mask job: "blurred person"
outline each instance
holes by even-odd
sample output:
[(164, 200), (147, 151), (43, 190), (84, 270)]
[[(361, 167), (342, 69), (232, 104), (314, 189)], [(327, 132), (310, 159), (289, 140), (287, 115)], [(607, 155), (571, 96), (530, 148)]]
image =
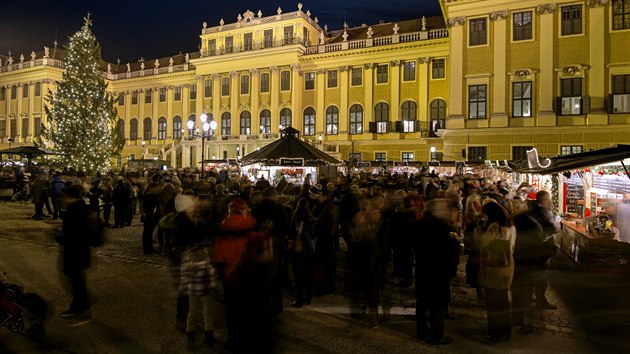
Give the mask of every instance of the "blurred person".
[(157, 223), (159, 220), (158, 215), (158, 208), (160, 204), (160, 194), (163, 184), (159, 175), (153, 175), (151, 184), (149, 183), (143, 193), (143, 199), (142, 203), (143, 207), (143, 212), (142, 217), (143, 225), (142, 242), (143, 254), (149, 254), (155, 252), (153, 245), (153, 233)]
[(265, 352), (269, 350), (271, 338), (270, 332), (273, 318), (271, 281), (274, 275), (270, 273), (270, 265), (273, 261), (273, 243), (265, 229), (269, 229), (272, 225), (265, 225), (262, 232), (256, 229), (257, 221), (250, 213), (248, 204), (242, 198), (234, 198), (228, 205), (228, 214), (219, 225), (219, 233), (215, 239), (213, 261), (218, 267), (219, 278), (223, 284), (227, 308), (228, 345), (232, 351), (250, 353)]
[(356, 314), (357, 307), (361, 307), (361, 303), (366, 303), (368, 311), (367, 324), (374, 329), (378, 326), (378, 308), (380, 304), (383, 308), (383, 319), (388, 321), (391, 305), (387, 298), (383, 299), (382, 295), (387, 279), (387, 269), (390, 258), (390, 250), (388, 242), (389, 231), (386, 227), (379, 206), (381, 196), (375, 195), (360, 201), (360, 211), (355, 214), (349, 232), (348, 257), (353, 273), (353, 287), (354, 295), (352, 300), (356, 302), (351, 304), (351, 310)]
[(193, 244), (183, 253), (181, 269), (181, 281), (179, 287), (179, 291), (187, 293), (189, 300), (189, 306), (186, 331), (187, 331), (188, 349), (193, 349), (196, 335), (196, 322), (199, 317), (203, 318), (204, 327), (205, 341), (206, 347), (211, 348), (214, 344), (215, 340), (213, 328), (212, 309), (212, 292), (215, 287), (214, 275), (214, 269), (211, 264), (210, 256), (206, 245), (199, 244)]
[(113, 190), (114, 192), (113, 184), (113, 180), (111, 177), (107, 177), (103, 186), (103, 192), (102, 197), (103, 203), (103, 218), (106, 226), (109, 227), (110, 225), (111, 212), (113, 205)]
[(291, 236), (289, 250), (292, 254), (293, 271), (295, 284), (295, 300), (291, 302), (292, 306), (300, 308), (304, 305), (310, 305), (312, 300), (312, 268), (313, 257), (317, 240), (315, 236), (315, 219), (312, 214), (309, 205), (308, 200), (302, 198), (298, 200), (291, 222), (293, 232)]
[(422, 217), (417, 223), (415, 229), (420, 233), (415, 239), (414, 246), (416, 263), (415, 278), (417, 337), (429, 344), (436, 345), (449, 344), (454, 340), (450, 337), (444, 335), (444, 323), (447, 307), (450, 300), (450, 283), (452, 264), (452, 246), (450, 233), (452, 229), (449, 223), (452, 216), (448, 204), (448, 200), (438, 198), (431, 200), (425, 204), (425, 212)]
[(121, 228), (125, 226), (125, 223), (128, 205), (130, 190), (124, 185), (124, 181), (121, 179), (119, 179), (115, 188), (113, 192), (114, 214), (114, 228)]
[(332, 199), (332, 193), (327, 189), (318, 188), (316, 196), (316, 202), (312, 209), (312, 212), (316, 219), (315, 226), (315, 235), (317, 242), (315, 253), (315, 260), (324, 267), (324, 283), (319, 293), (324, 295), (334, 293), (336, 288), (336, 265), (335, 238), (339, 237), (338, 228), (339, 211), (337, 206)]
[(65, 185), (61, 178), (61, 174), (59, 172), (55, 172), (53, 176), (51, 190), (51, 198), (53, 210), (53, 219), (58, 219), (61, 214), (61, 206), (60, 201), (62, 189), (63, 189)]
[(533, 331), (532, 322), (533, 318), (532, 303), (531, 298), (534, 290), (535, 284), (539, 277), (544, 277), (544, 271), (541, 266), (546, 262), (549, 257), (549, 252), (543, 241), (544, 237), (544, 232), (542, 227), (538, 221), (529, 213), (526, 202), (519, 199), (513, 201), (515, 209), (514, 223), (517, 231), (514, 253), (515, 267), (514, 272), (514, 276), (511, 289), (512, 295), (512, 320), (515, 325), (520, 326), (520, 330), (522, 334), (527, 334)]
[(477, 229), (475, 233), (475, 238), (481, 254), (481, 261), (478, 282), (484, 288), (487, 313), (487, 324), (489, 340), (493, 342), (508, 341), (511, 336), (510, 304), (508, 295), (508, 291), (512, 283), (514, 272), (514, 249), (516, 238), (516, 230), (509, 214), (504, 208), (494, 201), (489, 201), (482, 206), (482, 212), (487, 218), (485, 224)]
[(91, 187), (88, 192), (89, 207), (92, 212), (100, 216), (100, 201), (103, 194), (104, 193), (102, 188), (100, 188), (100, 180), (96, 179), (91, 183)]
[(543, 190), (535, 193), (535, 200), (530, 211), (531, 216), (535, 218), (543, 229), (543, 242), (549, 251), (547, 254), (548, 256), (541, 265), (541, 269), (545, 270), (544, 275), (538, 278), (535, 284), (536, 306), (541, 309), (552, 310), (558, 309), (556, 305), (550, 303), (546, 297), (546, 291), (548, 286), (547, 273), (550, 258), (555, 254), (555, 247), (553, 235), (560, 231), (560, 225), (555, 219), (552, 212), (553, 202), (549, 192)]
[(414, 224), (417, 220), (417, 211), (412, 197), (404, 197), (395, 211), (392, 234), (391, 235), (391, 242), (393, 253), (393, 276), (401, 279), (397, 286), (404, 287), (408, 287), (412, 285), (413, 260), (413, 236), (412, 232)]
[(481, 259), (480, 258), (480, 251), (474, 238), (476, 228), (481, 226), (485, 220), (485, 217), (482, 213), (481, 198), (479, 194), (473, 192), (468, 197), (466, 201), (466, 205), (463, 217), (464, 239), (464, 253), (468, 256), (465, 269), (466, 273), (466, 283), (471, 287), (475, 288), (478, 302), (483, 302), (485, 299), (482, 287), (477, 283)]
[(623, 242), (630, 243), (630, 193), (624, 193), (622, 203), (618, 205), (617, 210), (617, 226), (619, 230), (619, 241)]
[(73, 320), (78, 324), (89, 321), (91, 317), (89, 313), (90, 307), (87, 287), (85, 270), (90, 266), (91, 260), (90, 239), (87, 234), (90, 227), (90, 212), (88, 207), (82, 199), (82, 189), (78, 186), (72, 186), (65, 189), (61, 197), (61, 202), (66, 209), (62, 219), (62, 228), (56, 239), (60, 246), (60, 260), (63, 274), (68, 278), (73, 299), (68, 310), (60, 314), (62, 318)]

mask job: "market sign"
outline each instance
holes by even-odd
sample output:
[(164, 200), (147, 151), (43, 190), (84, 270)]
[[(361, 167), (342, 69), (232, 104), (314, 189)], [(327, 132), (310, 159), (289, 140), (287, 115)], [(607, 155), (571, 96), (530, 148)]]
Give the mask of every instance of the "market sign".
[(438, 167), (440, 166), (440, 162), (436, 160), (431, 160), (433, 161), (428, 161), (428, 163), (427, 163), (429, 167)]
[(282, 166), (304, 166), (304, 159), (302, 158), (280, 158), (279, 161), (279, 165)]
[(358, 161), (357, 163), (356, 161), (357, 168), (360, 168), (371, 167), (371, 162), (369, 161)]

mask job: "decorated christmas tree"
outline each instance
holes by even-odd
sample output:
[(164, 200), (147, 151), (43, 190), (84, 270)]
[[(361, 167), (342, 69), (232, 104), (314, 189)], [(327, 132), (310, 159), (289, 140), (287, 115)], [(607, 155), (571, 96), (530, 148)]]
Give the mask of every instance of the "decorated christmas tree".
[(89, 13), (81, 29), (71, 37), (66, 47), (67, 53), (63, 61), (63, 79), (58, 83), (56, 93), (49, 90), (46, 100), (47, 124), (43, 127), (41, 143), (46, 147), (58, 153), (57, 160), (59, 164), (92, 174), (109, 168), (111, 157), (121, 152), (122, 145), (117, 126), (118, 119), (113, 96), (107, 90), (107, 85), (104, 81), (100, 46), (90, 28), (92, 24)]

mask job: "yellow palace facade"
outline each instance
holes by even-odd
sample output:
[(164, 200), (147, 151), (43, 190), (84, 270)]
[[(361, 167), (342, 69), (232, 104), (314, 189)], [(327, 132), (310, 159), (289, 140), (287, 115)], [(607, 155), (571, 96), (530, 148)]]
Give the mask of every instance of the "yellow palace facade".
[[(122, 155), (113, 160), (115, 167), (132, 158), (156, 158), (168, 160), (173, 167), (199, 166), (202, 156), (200, 136), (202, 129), (201, 114), (216, 122), (216, 130), (209, 130), (203, 154), (206, 159), (238, 158), (278, 138), (280, 129), (290, 125), (301, 131), (304, 139), (339, 159), (373, 161), (425, 161), (434, 158), (452, 161), (519, 160), (532, 145), (547, 156), (630, 142), (630, 46), (630, 0), (558, 1), (442, 0), (443, 16), (374, 24), (330, 30), (299, 3), (296, 11), (267, 13), (247, 11), (228, 22), (202, 26), (199, 52), (133, 62), (104, 64), (104, 76), (116, 97), (125, 146)], [(43, 95), (61, 78), (62, 50), (55, 47), (18, 56), (0, 56), (0, 148), (30, 143), (39, 135), (41, 122), (45, 122)]]

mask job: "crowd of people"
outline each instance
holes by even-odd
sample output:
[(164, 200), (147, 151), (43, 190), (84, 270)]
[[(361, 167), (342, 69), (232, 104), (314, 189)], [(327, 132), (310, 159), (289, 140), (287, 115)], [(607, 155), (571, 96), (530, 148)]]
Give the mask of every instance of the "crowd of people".
[[(134, 214), (139, 213), (142, 224), (142, 249), (145, 254), (163, 253), (172, 264), (173, 284), (178, 291), (176, 318), (180, 328), (186, 332), (190, 348), (196, 345), (196, 323), (202, 318), (205, 344), (210, 347), (215, 343), (212, 313), (212, 294), (220, 287), (227, 309), (228, 345), (236, 352), (269, 352), (273, 346), (271, 331), (274, 318), (283, 311), (283, 286), (293, 291), (292, 307), (309, 306), (315, 297), (336, 292), (337, 257), (346, 256), (351, 273), (348, 281), (351, 316), (372, 328), (389, 319), (391, 308), (391, 286), (415, 287), (417, 337), (427, 343), (438, 345), (453, 342), (443, 331), (451, 295), (451, 280), (457, 272), (461, 254), (466, 254), (466, 280), (487, 310), (489, 340), (495, 342), (509, 340), (514, 326), (524, 335), (532, 331), (532, 298), (540, 309), (554, 309), (545, 296), (547, 284), (546, 269), (554, 251), (552, 236), (559, 228), (551, 212), (551, 195), (545, 191), (535, 191), (525, 183), (512, 190), (503, 180), (494, 182), (472, 175), (439, 176), (434, 173), (369, 175), (362, 173), (351, 176), (306, 178), (303, 185), (294, 185), (283, 179), (271, 183), (263, 179), (253, 182), (225, 171), (210, 170), (204, 177), (194, 170), (100, 174), (91, 180), (71, 170), (53, 171), (36, 177), (32, 188), (35, 218), (43, 218), (43, 208), (51, 197), (54, 211), (48, 210), (53, 217), (63, 216), (63, 233), (76, 234), (79, 220), (86, 218), (85, 209), (101, 217), (105, 226), (119, 228), (132, 225)], [(83, 278), (71, 270), (65, 273), (74, 281), (74, 303), (65, 315), (78, 315), (90, 308)], [(82, 195), (88, 202), (80, 208), (63, 205), (79, 199), (76, 186), (81, 186)], [(80, 263), (81, 270), (89, 265), (89, 259)]]

